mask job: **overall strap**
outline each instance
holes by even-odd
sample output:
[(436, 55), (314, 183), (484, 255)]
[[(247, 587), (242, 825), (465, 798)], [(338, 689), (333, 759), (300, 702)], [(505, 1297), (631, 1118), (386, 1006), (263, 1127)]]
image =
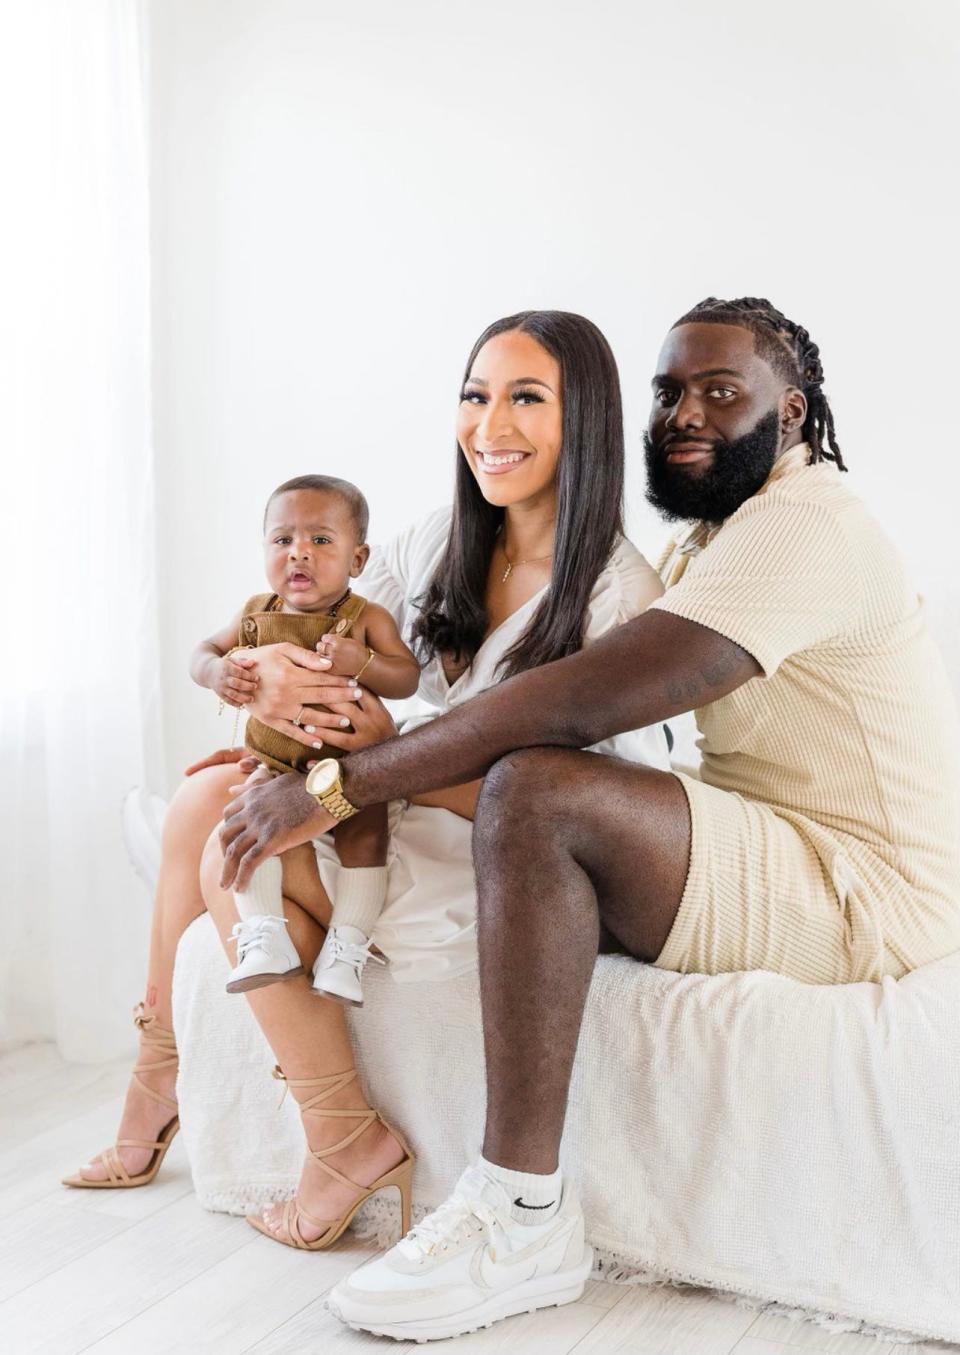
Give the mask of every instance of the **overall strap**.
[(262, 593), (253, 596), (245, 603), (242, 612), (242, 616), (252, 615), (277, 610), (282, 601), (276, 593)]
[(330, 633), (344, 636), (349, 635), (354, 624), (359, 618), (367, 604), (367, 600), (361, 596), (352, 593), (331, 613), (337, 618), (330, 629)]
[(257, 615), (275, 611), (282, 605), (282, 601), (276, 593), (263, 593), (252, 596), (244, 605), (242, 610), (238, 640), (238, 645), (257, 645), (257, 624), (252, 618)]

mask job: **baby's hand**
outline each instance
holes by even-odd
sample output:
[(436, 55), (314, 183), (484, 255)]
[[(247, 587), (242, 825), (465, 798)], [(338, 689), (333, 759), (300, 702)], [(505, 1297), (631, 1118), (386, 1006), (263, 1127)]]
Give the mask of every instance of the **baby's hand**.
[(254, 699), (259, 681), (255, 667), (241, 666), (228, 657), (219, 659), (214, 676), (213, 689), (222, 700), (234, 706), (244, 706)]
[(333, 662), (330, 670), (335, 676), (353, 677), (366, 665), (370, 655), (368, 647), (357, 640), (349, 637), (327, 634), (317, 644), (317, 651)]

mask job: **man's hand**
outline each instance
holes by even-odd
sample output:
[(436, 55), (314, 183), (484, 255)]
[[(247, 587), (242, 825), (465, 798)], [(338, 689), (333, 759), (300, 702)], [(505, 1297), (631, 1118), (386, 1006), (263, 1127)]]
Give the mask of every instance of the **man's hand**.
[(338, 822), (305, 791), (304, 778), (297, 773), (291, 772), (272, 779), (269, 783), (245, 787), (226, 808), (219, 836), (224, 855), (224, 862), (220, 885), (242, 893), (248, 886), (256, 868), (265, 859), (307, 842), (329, 830)]

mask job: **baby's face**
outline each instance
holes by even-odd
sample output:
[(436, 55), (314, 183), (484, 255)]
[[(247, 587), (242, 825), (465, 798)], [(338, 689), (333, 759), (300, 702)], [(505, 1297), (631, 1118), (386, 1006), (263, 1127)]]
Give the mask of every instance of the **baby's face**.
[(320, 612), (332, 606), (350, 588), (350, 581), (361, 573), (368, 555), (368, 547), (357, 542), (356, 524), (348, 507), (339, 495), (318, 490), (295, 490), (275, 497), (268, 506), (264, 542), (266, 572), (269, 584), (288, 606), (299, 612)]

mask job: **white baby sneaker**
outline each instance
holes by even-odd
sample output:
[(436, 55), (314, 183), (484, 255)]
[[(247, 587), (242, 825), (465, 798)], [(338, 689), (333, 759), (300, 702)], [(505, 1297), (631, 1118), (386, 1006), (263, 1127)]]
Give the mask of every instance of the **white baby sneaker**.
[(410, 1231), (400, 1243), (337, 1284), (328, 1297), (328, 1308), (350, 1327), (399, 1340), (425, 1341), (462, 1335), (512, 1315), (576, 1301), (581, 1295), (593, 1264), (593, 1250), (584, 1243), (583, 1214), (571, 1184), (565, 1182), (558, 1211), (545, 1224), (525, 1225), (512, 1218), (509, 1196), (479, 1167), (470, 1168), (462, 1175), (451, 1197)]
[(285, 919), (262, 915), (256, 915), (236, 923), (230, 936), (237, 944), (237, 964), (231, 974), (225, 990), (229, 993), (244, 992), (305, 973), (298, 953), (289, 937)]
[(382, 958), (371, 954), (369, 937), (358, 928), (351, 926), (331, 926), (314, 966), (313, 975), (313, 989), (319, 994), (336, 998), (344, 1002), (359, 1006), (363, 1005), (362, 972), (369, 958), (380, 964), (386, 963)]

